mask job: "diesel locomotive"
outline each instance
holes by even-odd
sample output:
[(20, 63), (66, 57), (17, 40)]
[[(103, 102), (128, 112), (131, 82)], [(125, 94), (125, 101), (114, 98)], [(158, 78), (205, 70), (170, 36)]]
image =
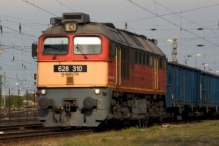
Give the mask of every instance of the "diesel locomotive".
[[(185, 84), (181, 87), (184, 82), (180, 83), (179, 88), (174, 85), (178, 81), (178, 77), (182, 77), (181, 72), (173, 79), (174, 75), (172, 75), (177, 67), (176, 64), (167, 63), (166, 55), (162, 51), (156, 44), (158, 42), (154, 39), (149, 39), (145, 36), (136, 34), (122, 29), (118, 29), (111, 23), (103, 23), (91, 22), (88, 14), (80, 13), (63, 13), (62, 17), (51, 18), (50, 22), (52, 26), (45, 30), (39, 38), (38, 43), (32, 43), (32, 57), (37, 58), (37, 84), (38, 106), (38, 113), (39, 121), (46, 127), (64, 127), (68, 126), (77, 127), (96, 127), (105, 122), (113, 122), (117, 121), (126, 122), (131, 120), (148, 119), (156, 119), (160, 121), (164, 119), (181, 119), (185, 116), (202, 115), (204, 111), (213, 111), (217, 113), (218, 96), (211, 109), (204, 101), (201, 108), (199, 102), (200, 92), (193, 95), (198, 98), (195, 104), (192, 98), (187, 101), (184, 97), (189, 94), (177, 95), (178, 90), (182, 91)], [(197, 87), (200, 91), (200, 79), (194, 77)], [(201, 76), (200, 70), (195, 70), (196, 74)], [(185, 70), (185, 66), (177, 66)], [(218, 94), (218, 88), (215, 94)], [(216, 80), (217, 76), (213, 75)], [(193, 69), (189, 69), (193, 73)]]

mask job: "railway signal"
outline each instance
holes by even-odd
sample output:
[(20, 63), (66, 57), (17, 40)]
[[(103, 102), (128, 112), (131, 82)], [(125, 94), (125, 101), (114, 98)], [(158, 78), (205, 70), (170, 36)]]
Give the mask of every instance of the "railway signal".
[(173, 37), (172, 41), (173, 39), (172, 45), (172, 50), (173, 48), (172, 53), (172, 54), (177, 55), (178, 49), (178, 38), (176, 37), (177, 36)]
[(36, 80), (37, 76), (36, 78), (36, 73), (34, 73), (34, 80)]
[(175, 35), (172, 40), (172, 58), (173, 62), (177, 63), (178, 61), (176, 57), (178, 50), (178, 39)]

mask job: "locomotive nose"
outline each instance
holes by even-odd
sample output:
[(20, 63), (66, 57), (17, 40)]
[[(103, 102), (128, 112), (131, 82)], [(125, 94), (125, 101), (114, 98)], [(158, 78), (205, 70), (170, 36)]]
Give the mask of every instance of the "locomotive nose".
[(84, 108), (89, 109), (94, 108), (92, 107), (96, 106), (96, 102), (93, 98), (89, 97), (86, 97), (83, 102)]

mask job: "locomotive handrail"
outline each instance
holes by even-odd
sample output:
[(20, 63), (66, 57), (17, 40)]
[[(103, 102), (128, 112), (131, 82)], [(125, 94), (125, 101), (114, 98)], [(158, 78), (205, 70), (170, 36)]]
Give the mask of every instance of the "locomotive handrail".
[(115, 85), (117, 85), (117, 47), (116, 49), (116, 53), (115, 60), (116, 66), (116, 70), (115, 75), (116, 73)]
[(154, 89), (158, 89), (158, 59), (156, 56), (154, 59)]
[(156, 65), (157, 69), (157, 86), (156, 86), (158, 90), (158, 79), (159, 73), (158, 62), (158, 58), (156, 64), (157, 62), (157, 67)]
[(121, 47), (119, 50), (119, 60), (120, 58), (119, 63), (120, 63), (119, 66), (119, 85), (121, 85)]

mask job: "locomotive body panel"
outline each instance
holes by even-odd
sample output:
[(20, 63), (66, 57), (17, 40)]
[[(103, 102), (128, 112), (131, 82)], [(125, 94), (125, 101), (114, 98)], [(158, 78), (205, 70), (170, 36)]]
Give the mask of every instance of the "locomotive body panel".
[[(39, 62), (38, 65), (38, 81), (37, 86), (40, 87), (80, 87), (101, 86), (105, 86), (108, 84), (107, 75), (108, 70), (108, 66), (107, 62), (91, 62), (93, 61), (87, 62), (82, 62), (84, 61), (78, 62), (60, 62), (56, 61), (58, 62)], [(79, 70), (78, 72), (66, 71), (67, 66), (69, 70), (70, 69), (74, 70)], [(60, 68), (60, 71), (58, 71), (54, 72), (54, 69), (56, 65), (56, 69)], [(87, 67), (85, 71), (83, 71), (83, 67)]]
[(110, 62), (109, 61), (108, 68), (108, 87), (112, 88), (116, 91), (128, 92), (132, 93), (136, 93), (155, 94), (166, 94), (166, 70), (156, 69), (156, 72), (158, 72), (156, 83), (157, 85), (156, 89), (155, 86), (154, 74), (155, 70), (154, 68), (140, 65), (134, 65), (134, 69), (129, 69), (129, 76), (127, 77), (122, 76), (121, 73), (120, 68), (121, 62), (114, 60), (116, 61)]

